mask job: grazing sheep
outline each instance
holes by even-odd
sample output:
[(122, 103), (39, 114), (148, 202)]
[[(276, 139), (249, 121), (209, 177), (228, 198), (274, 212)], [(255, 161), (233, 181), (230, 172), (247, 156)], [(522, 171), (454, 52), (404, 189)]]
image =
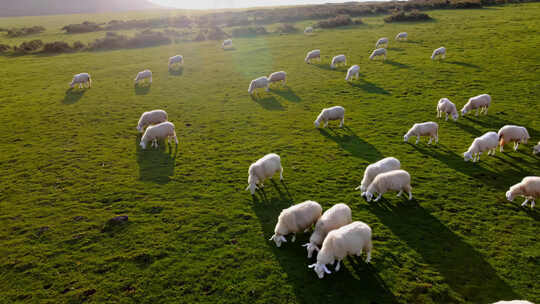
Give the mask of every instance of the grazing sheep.
[(225, 40), (224, 40), (222, 44), (222, 48), (225, 49), (227, 47), (233, 47), (233, 43), (231, 39), (227, 39)]
[(352, 222), (351, 209), (345, 204), (341, 203), (333, 206), (329, 209), (323, 213), (323, 215), (316, 221), (315, 228), (310, 238), (310, 242), (303, 245), (303, 247), (307, 247), (308, 254), (308, 258), (311, 258), (313, 251), (320, 251), (320, 246), (323, 242), (328, 232), (349, 224)]
[(356, 187), (355, 190), (360, 190), (361, 192), (365, 192), (370, 184), (374, 180), (377, 175), (394, 170), (400, 169), (400, 161), (393, 157), (387, 157), (372, 164), (368, 165), (366, 169), (362, 180), (360, 186)]
[(538, 144), (533, 147), (533, 155), (535, 155), (539, 153), (540, 153), (540, 142), (538, 142)]
[(332, 69), (336, 68), (339, 64), (346, 65), (346, 56), (342, 54), (334, 57), (333, 58), (330, 66)]
[(409, 35), (405, 32), (401, 32), (396, 35), (395, 40), (407, 40), (408, 36)]
[(253, 93), (256, 89), (265, 88), (265, 91), (269, 92), (269, 84), (270, 84), (269, 80), (265, 75), (254, 80), (252, 80), (248, 89), (248, 93), (250, 94), (254, 94)]
[(439, 127), (437, 123), (433, 122), (425, 122), (423, 123), (418, 123), (414, 124), (412, 128), (404, 135), (404, 141), (407, 142), (410, 137), (414, 136), (418, 137), (415, 144), (418, 144), (421, 136), (429, 136), (430, 138), (427, 144), (431, 144), (431, 143), (434, 138), (437, 143), (438, 141), (438, 131)]
[(296, 237), (296, 233), (305, 232), (320, 218), (322, 211), (322, 207), (316, 201), (305, 201), (305, 202), (295, 205), (281, 211), (276, 225), (274, 230), (274, 234), (268, 241), (274, 241), (277, 247), (281, 246), (282, 242), (287, 242), (285, 236), (293, 232), (292, 242), (295, 242)]
[(329, 274), (331, 273), (325, 264), (333, 264), (337, 259), (337, 264), (335, 268), (336, 273), (340, 268), (340, 262), (349, 255), (353, 255), (360, 256), (365, 249), (367, 256), (365, 262), (369, 263), (371, 259), (372, 241), (372, 232), (370, 227), (367, 224), (357, 221), (335, 230), (330, 231), (324, 241), (322, 247), (317, 256), (317, 263), (307, 266), (313, 269), (321, 280), (323, 278), (325, 273)]
[(245, 191), (250, 190), (251, 194), (254, 195), (256, 189), (260, 189), (256, 186), (258, 185), (264, 187), (263, 183), (267, 178), (271, 178), (275, 173), (280, 172), (280, 180), (283, 180), (283, 168), (281, 165), (280, 157), (276, 154), (272, 153), (266, 155), (255, 162), (256, 163), (251, 164), (248, 170), (248, 185)]
[(316, 59), (318, 59), (319, 63), (321, 60), (321, 54), (320, 50), (316, 49), (318, 50), (313, 50), (307, 53), (307, 55), (305, 59), (305, 62), (309, 64), (311, 63), (311, 60)]
[(505, 125), (498, 131), (500, 150), (500, 152), (503, 152), (503, 148), (505, 144), (510, 142), (514, 142), (513, 150), (517, 152), (520, 143), (526, 144), (530, 138), (529, 134), (526, 128), (521, 126), (509, 125)]
[(467, 151), (463, 153), (464, 159), (466, 161), (471, 160), (475, 162), (480, 160), (480, 155), (483, 152), (488, 151), (487, 155), (495, 155), (496, 149), (498, 145), (499, 141), (499, 137), (497, 133), (493, 132), (488, 132), (483, 135), (474, 139), (473, 142)]
[(438, 103), (437, 106), (437, 117), (439, 118), (443, 117), (442, 116), (444, 112), (446, 115), (445, 121), (449, 120), (448, 119), (449, 114), (451, 115), (454, 121), (458, 121), (457, 120), (459, 116), (457, 109), (454, 103), (453, 103), (447, 98), (441, 98)]
[(367, 188), (366, 192), (362, 193), (362, 196), (365, 196), (367, 201), (370, 202), (374, 194), (379, 193), (378, 197), (373, 201), (377, 202), (382, 196), (382, 195), (390, 190), (399, 191), (397, 195), (399, 198), (405, 190), (409, 195), (409, 200), (413, 199), (412, 198), (412, 194), (411, 179), (410, 175), (407, 171), (399, 169), (401, 170), (394, 170), (379, 174), (375, 178), (371, 184)]
[(492, 304), (534, 304), (534, 303), (524, 300), (513, 300), (509, 301), (499, 301)]
[(357, 80), (359, 77), (359, 73), (360, 67), (357, 65), (353, 65), (348, 69), (347, 74), (345, 80), (348, 81), (352, 80), (352, 79), (354, 76)]
[(484, 115), (487, 115), (488, 109), (491, 103), (491, 96), (487, 94), (482, 94), (474, 97), (471, 97), (461, 110), (462, 116), (463, 116), (467, 113), (475, 109), (476, 109), (476, 113), (475, 117), (479, 115), (479, 109), (481, 114), (484, 110)]
[(435, 49), (432, 54), (431, 59), (434, 60), (435, 60), (438, 55), (440, 59), (445, 59), (446, 51), (445, 47), (441, 47), (436, 49)]
[(313, 33), (313, 27), (309, 26), (305, 28), (304, 33), (305, 34), (309, 34)]
[(388, 51), (384, 48), (377, 48), (379, 49), (375, 49), (370, 56), (369, 59), (372, 60), (376, 57), (381, 56), (383, 56), (383, 61), (386, 60), (387, 52)]
[(178, 64), (182, 65), (184, 63), (183, 56), (179, 55), (174, 56), (169, 58), (168, 68), (171, 69), (174, 64)]
[(333, 120), (340, 120), (340, 126), (339, 124), (340, 129), (343, 126), (344, 122), (344, 118), (345, 110), (343, 107), (339, 106), (333, 106), (335, 107), (328, 108), (324, 108), (314, 122), (315, 127), (319, 127), (320, 126), (320, 122), (323, 121), (324, 123), (323, 128), (327, 126), (328, 125), (328, 121)]
[(380, 46), (385, 45), (385, 47), (389, 47), (388, 46), (389, 39), (385, 37), (378, 39), (377, 44), (376, 42), (375, 48), (379, 48)]
[(282, 71), (278, 71), (280, 72), (275, 72), (271, 74), (268, 78), (269, 80), (269, 84), (270, 84), (281, 81), (282, 82), (282, 86), (285, 86), (286, 84), (286, 80), (287, 76), (286, 72)]
[(139, 72), (134, 80), (136, 85), (137, 84), (140, 82), (144, 82), (147, 78), (149, 81), (149, 83), (152, 83), (152, 73), (150, 70), (146, 69), (146, 70)]
[(89, 88), (90, 88), (92, 83), (91, 76), (87, 73), (82, 73), (74, 75), (74, 76), (71, 83), (70, 82), (70, 87), (73, 88), (77, 84), (79, 84), (79, 88), (83, 88), (83, 84)]
[(506, 197), (508, 201), (513, 201), (516, 196), (520, 196), (525, 197), (525, 201), (523, 202), (521, 206), (525, 206), (531, 200), (532, 200), (531, 204), (531, 208), (534, 208), (535, 204), (535, 199), (540, 198), (540, 177), (536, 176), (529, 176), (524, 178), (521, 182), (510, 187), (510, 188), (506, 193)]
[(167, 139), (169, 144), (171, 143), (171, 138), (175, 140), (176, 145), (178, 145), (178, 141), (175, 130), (175, 127), (173, 123), (167, 121), (156, 125), (150, 126), (145, 131), (143, 137), (142, 135), (140, 146), (144, 149), (146, 149), (148, 142), (152, 141), (152, 147), (158, 147), (158, 140)]
[(153, 125), (158, 124), (164, 122), (168, 120), (168, 114), (163, 110), (151, 110), (153, 111), (144, 112), (141, 116), (138, 123), (137, 128), (138, 132), (143, 132), (144, 128), (149, 125)]

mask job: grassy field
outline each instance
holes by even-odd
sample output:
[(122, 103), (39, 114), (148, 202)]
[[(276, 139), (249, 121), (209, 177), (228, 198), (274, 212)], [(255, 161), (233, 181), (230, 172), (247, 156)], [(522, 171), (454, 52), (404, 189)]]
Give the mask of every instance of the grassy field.
[[(436, 21), (424, 23), (384, 24), (381, 17), (364, 19), (366, 25), (317, 32), (314, 36), (277, 35), (235, 40), (236, 50), (224, 52), (215, 42), (187, 43), (154, 48), (45, 56), (0, 57), (0, 126), (3, 130), (0, 147), (0, 302), (57, 303), (426, 303), (489, 303), (502, 299), (524, 299), (540, 302), (539, 209), (520, 208), (521, 199), (508, 203), (503, 193), (525, 176), (540, 174), (540, 161), (531, 154), (533, 144), (540, 139), (539, 107), (540, 79), (540, 2), (472, 10), (445, 10), (428, 12)], [(280, 210), (308, 199), (320, 202), (326, 210), (335, 203), (347, 203), (353, 211), (353, 219), (367, 222), (374, 231), (373, 263), (348, 258), (341, 271), (318, 280), (301, 245), (310, 237), (306, 234), (278, 249), (269, 241)], [(385, 156), (396, 156), (412, 177), (414, 200), (409, 202), (388, 193), (380, 203), (367, 203), (354, 189), (360, 182), (365, 166)], [(402, 136), (413, 123), (436, 119), (436, 102), (446, 96), (461, 108), (469, 97), (488, 92), (494, 99), (488, 115), (440, 123), (440, 142), (436, 146), (405, 144)], [(507, 124), (526, 125), (533, 140), (515, 152), (499, 153), (476, 164), (464, 162), (462, 156), (474, 137)], [(175, 124), (180, 142), (178, 149), (141, 150), (138, 145), (140, 137), (135, 128), (142, 111), (163, 108)], [(264, 195), (252, 196), (245, 190), (249, 163), (272, 151), (281, 155), (286, 183), (268, 182)], [(251, 79), (278, 70), (288, 71), (288, 85), (251, 99), (246, 90)], [(346, 108), (345, 128), (314, 129), (313, 122), (322, 107), (341, 105)], [(378, 37), (393, 37), (399, 31), (409, 32), (409, 42), (390, 42), (387, 62), (369, 62), (368, 57)], [(344, 81), (346, 67), (329, 70), (330, 57), (342, 53), (361, 68), (361, 79), (351, 84)], [(90, 72), (94, 80), (91, 90), (66, 90), (73, 73)], [(155, 73), (152, 87), (133, 88), (135, 73), (148, 67)], [(184, 70), (168, 73), (166, 58), (178, 53), (186, 56)], [(317, 48), (323, 52), (323, 64), (307, 65), (303, 62), (306, 51)], [(442, 45), (448, 49), (447, 59), (441, 63), (428, 60), (432, 50)], [(118, 215), (129, 215), (129, 222), (114, 228), (105, 223)], [(40, 25), (35, 18), (27, 25)]]

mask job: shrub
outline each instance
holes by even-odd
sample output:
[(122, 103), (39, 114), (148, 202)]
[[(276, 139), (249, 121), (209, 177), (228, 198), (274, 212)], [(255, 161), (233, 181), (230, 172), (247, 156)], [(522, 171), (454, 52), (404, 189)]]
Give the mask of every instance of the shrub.
[(474, 8), (482, 8), (482, 2), (479, 0), (451, 0), (450, 3), (450, 7), (453, 8), (457, 9)]
[(230, 37), (230, 35), (229, 35), (220, 28), (218, 27), (214, 27), (209, 30), (207, 35), (206, 38), (210, 40), (219, 40)]
[(73, 49), (79, 51), (85, 48), (85, 44), (81, 43), (83, 42), (77, 41), (73, 43)]
[(17, 53), (24, 54), (36, 52), (38, 50), (43, 46), (43, 42), (40, 40), (31, 40), (33, 41), (24, 42), (19, 45), (14, 47), (14, 51)]
[(352, 25), (353, 23), (352, 19), (347, 15), (339, 15), (339, 16), (318, 22), (316, 27), (325, 28), (333, 28), (337, 27), (344, 26)]
[(2, 44), (0, 44), (0, 53), (4, 53), (9, 51), (12, 48), (8, 45)]
[(117, 34), (113, 32), (107, 32), (105, 38), (97, 39), (88, 46), (92, 50), (118, 49), (121, 48), (135, 48), (153, 46), (167, 44), (169, 44), (173, 41), (163, 33), (149, 30), (145, 30), (145, 31), (137, 33), (134, 37), (130, 38), (128, 36)]
[(69, 45), (68, 43), (60, 41), (54, 41), (56, 42), (46, 43), (44, 44), (42, 52), (47, 53), (61, 53), (70, 52), (73, 50)]
[(419, 12), (418, 10), (414, 10), (408, 13), (405, 12), (401, 10), (397, 11), (394, 11), (391, 15), (384, 18), (384, 21), (388, 23), (393, 22), (419, 21), (431, 20), (430, 16), (424, 13)]
[(45, 28), (41, 26), (35, 26), (31, 27), (15, 28), (4, 30), (6, 31), (8, 36), (11, 37), (18, 37), (25, 36), (33, 34), (41, 33), (41, 32), (45, 31)]
[(99, 25), (93, 22), (86, 21), (80, 24), (71, 24), (63, 27), (62, 30), (67, 31), (65, 32), (69, 34), (78, 33), (84, 33), (98, 31), (103, 30), (103, 28)]
[(233, 29), (232, 33), (233, 37), (239, 37), (252, 36), (268, 34), (267, 29), (261, 26), (253, 26), (251, 27), (241, 27)]
[(299, 31), (299, 29), (294, 26), (294, 25), (286, 23), (284, 23), (278, 27), (277, 32), (282, 33), (294, 33)]
[(200, 30), (196, 37), (192, 40), (195, 41), (202, 41), (206, 40), (206, 36), (204, 35), (204, 31), (202, 30)]

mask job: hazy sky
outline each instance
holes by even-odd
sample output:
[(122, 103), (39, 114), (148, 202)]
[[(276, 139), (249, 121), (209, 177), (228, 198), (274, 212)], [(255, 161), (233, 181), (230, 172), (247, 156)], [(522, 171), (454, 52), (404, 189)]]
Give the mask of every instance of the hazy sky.
[(178, 8), (191, 9), (208, 9), (231, 8), (241, 8), (259, 6), (275, 6), (307, 4), (337, 3), (342, 2), (346, 2), (348, 1), (330, 0), (149, 0), (155, 3)]

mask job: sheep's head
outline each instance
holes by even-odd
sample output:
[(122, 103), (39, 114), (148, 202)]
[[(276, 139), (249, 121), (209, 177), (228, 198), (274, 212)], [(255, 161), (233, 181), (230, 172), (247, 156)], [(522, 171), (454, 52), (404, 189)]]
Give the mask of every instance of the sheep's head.
[(313, 268), (319, 278), (320, 279), (324, 278), (324, 274), (331, 274), (331, 271), (328, 270), (325, 264), (320, 264), (318, 261), (317, 263), (309, 265), (308, 268)]
[(248, 191), (248, 190), (250, 191), (252, 195), (254, 195), (256, 190), (259, 189), (256, 185), (256, 183), (250, 183), (245, 190)]
[(367, 202), (370, 202), (371, 201), (373, 197), (373, 193), (369, 192), (371, 191), (365, 191), (367, 192), (363, 192), (362, 195), (363, 196), (366, 198)]
[(280, 247), (283, 241), (283, 243), (287, 242), (286, 238), (283, 235), (275, 234), (268, 240), (270, 241), (274, 241), (277, 247)]
[(146, 149), (146, 144), (147, 146), (146, 142), (141, 140), (140, 145), (142, 149)]
[(69, 84), (70, 86), (70, 88), (74, 88), (75, 84), (75, 80), (71, 80), (73, 81)]
[(472, 152), (466, 151), (468, 152), (465, 152), (463, 153), (464, 159), (466, 162), (470, 160), (472, 160), (473, 156), (472, 158)]
[(462, 107), (461, 114), (463, 117), (468, 111), (465, 106), (463, 109)]
[(533, 147), (533, 154), (535, 155), (539, 153), (540, 153), (540, 145), (537, 145)]
[(515, 197), (515, 196), (512, 190), (510, 190), (506, 192), (506, 197), (508, 201), (513, 201)]
[(409, 138), (409, 135), (407, 134), (405, 134), (403, 138), (404, 138), (404, 142), (407, 142)]
[(452, 117), (454, 121), (457, 121), (459, 117), (459, 114), (457, 112), (453, 112), (455, 113), (452, 113)]
[(315, 244), (311, 243), (307, 243), (301, 246), (306, 247), (308, 253), (307, 257), (310, 258), (311, 258), (314, 251), (318, 251), (317, 252), (320, 250)]
[(139, 125), (136, 127), (137, 131), (142, 132), (142, 127), (143, 126)]
[(320, 122), (318, 119), (314, 121), (314, 126), (317, 128), (319, 128), (320, 124)]

